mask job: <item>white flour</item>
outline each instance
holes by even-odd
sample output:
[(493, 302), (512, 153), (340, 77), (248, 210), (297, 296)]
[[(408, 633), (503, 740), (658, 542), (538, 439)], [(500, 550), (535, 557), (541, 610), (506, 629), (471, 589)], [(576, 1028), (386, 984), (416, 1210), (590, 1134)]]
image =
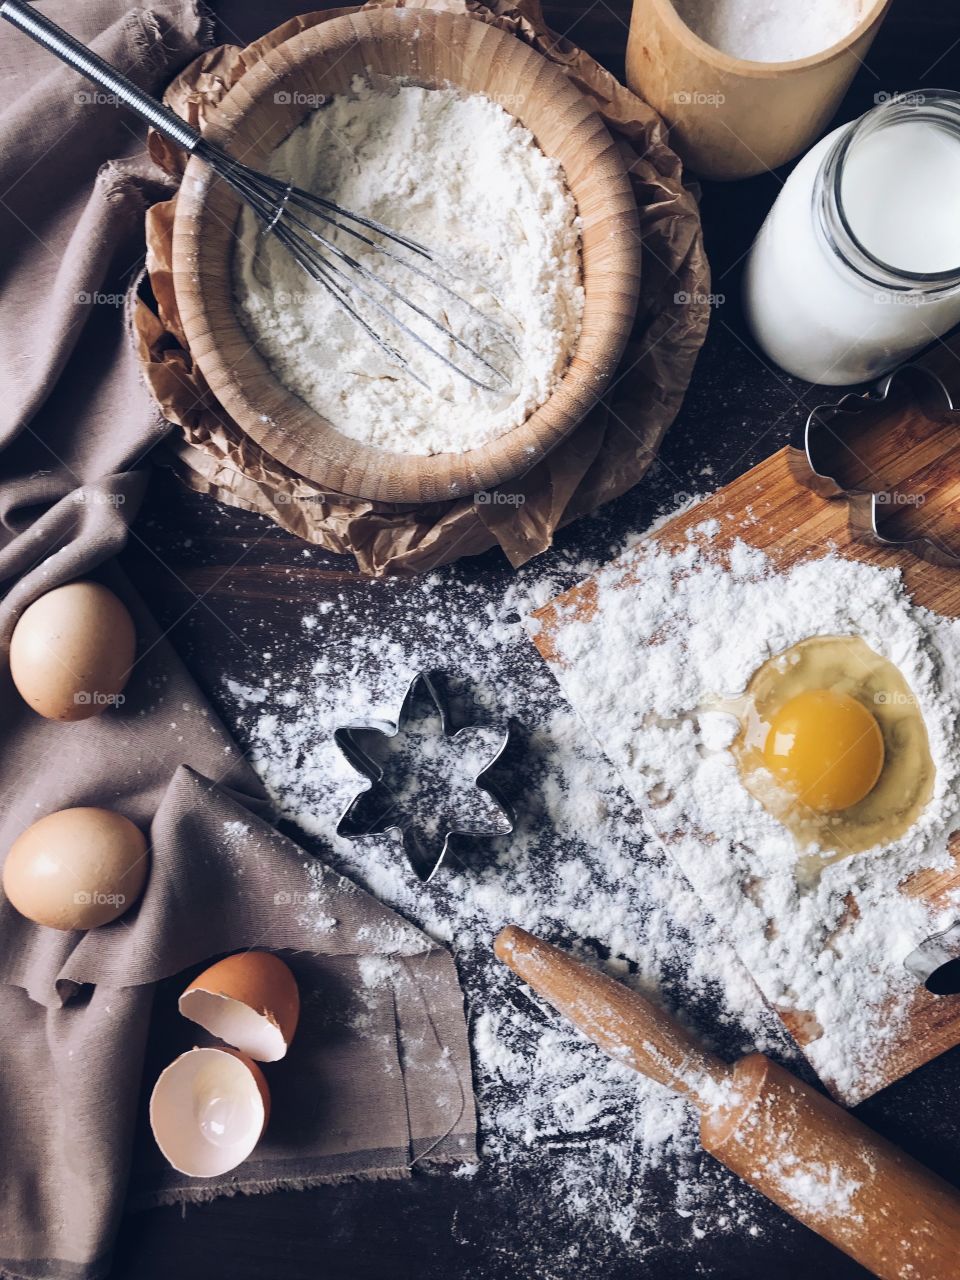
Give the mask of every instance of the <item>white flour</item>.
[(861, 0), (809, 0), (798, 6), (794, 0), (674, 0), (674, 6), (685, 23), (708, 44), (732, 56), (763, 62), (796, 60), (819, 53), (843, 39), (863, 17)]
[(801, 1212), (827, 1219), (836, 1216), (851, 1218), (851, 1208), (855, 1197), (863, 1183), (844, 1175), (840, 1168), (817, 1163), (802, 1165), (796, 1155), (785, 1153), (767, 1163), (767, 1171)]
[[(546, 580), (536, 568), (521, 571), (519, 588), (506, 599), (491, 595), (467, 564), (417, 581), (365, 584), (333, 605), (309, 662), (294, 660), (304, 643), (293, 637), (289, 653), (275, 648), (269, 665), (224, 684), (230, 717), (277, 806), (326, 861), (453, 949), (466, 995), (485, 1162), (478, 1172), (521, 1213), (530, 1230), (524, 1253), (514, 1258), (517, 1274), (551, 1280), (582, 1275), (582, 1260), (553, 1252), (553, 1220), (573, 1221), (583, 1255), (595, 1261), (695, 1248), (718, 1233), (758, 1234), (756, 1195), (699, 1150), (695, 1115), (678, 1097), (607, 1058), (537, 1000), (491, 953), (492, 937), (510, 921), (576, 948), (581, 956), (691, 1019), (702, 1037), (732, 1057), (757, 1046), (790, 1061), (796, 1050), (685, 881), (646, 834), (640, 814), (588, 738), (524, 633), (520, 616), (594, 567), (582, 562), (559, 566), (566, 580)], [(463, 676), (453, 699), (458, 722), (501, 727), (514, 715), (528, 731), (514, 773), (522, 788), (516, 834), (466, 849), (427, 886), (417, 883), (396, 841), (385, 836), (352, 843), (332, 836), (339, 817), (361, 783), (333, 746), (332, 730), (354, 719), (394, 718), (410, 677), (420, 668), (438, 668)], [(458, 1215), (459, 1237), (489, 1247), (488, 1224), (473, 1223)], [(379, 620), (383, 592), (402, 619), (385, 632)], [(317, 635), (316, 606), (305, 610), (304, 634)], [(648, 1190), (653, 1169), (669, 1189), (654, 1197)], [(328, 928), (330, 905), (317, 904), (317, 928)], [(553, 1194), (530, 1197), (546, 1177)], [(364, 977), (375, 982), (381, 973), (371, 966)]]
[[(492, 396), (454, 375), (368, 309), (371, 324), (408, 356), (431, 390), (404, 376), (337, 306), (327, 289), (311, 280), (272, 237), (259, 243), (254, 215), (244, 210), (235, 265), (235, 289), (241, 317), (257, 344), (284, 383), (348, 437), (387, 450), (421, 455), (472, 450), (521, 424), (555, 389), (577, 342), (583, 301), (580, 279), (578, 218), (559, 165), (542, 154), (529, 132), (496, 103), (482, 96), (410, 86), (375, 89), (358, 83), (352, 96), (336, 96), (314, 113), (277, 148), (266, 167), (274, 174), (411, 236), (455, 263), (472, 284), (467, 299), (514, 331), (520, 348), (511, 396)], [(481, 340), (474, 317), (413, 276), (397, 274), (381, 256), (363, 258), (365, 264), (396, 279), (401, 292), (443, 319), (468, 342)], [(438, 335), (402, 308), (398, 314), (433, 343)], [(359, 258), (363, 246), (341, 234), (337, 243)], [(508, 364), (508, 353), (483, 346), (498, 367)], [(462, 362), (462, 354), (448, 342), (444, 352)]]
[[(562, 945), (676, 1011), (709, 1044), (731, 1059), (756, 1047), (802, 1071), (795, 1046), (675, 863), (648, 835), (640, 814), (527, 639), (521, 617), (591, 571), (591, 563), (565, 563), (553, 553), (553, 580), (538, 565), (519, 571), (517, 588), (502, 597), (497, 582), (469, 562), (419, 580), (346, 586), (338, 601), (305, 608), (304, 634), (222, 690), (233, 723), (281, 813), (322, 858), (453, 950), (465, 989), (485, 1160), (474, 1175), (526, 1226), (522, 1252), (490, 1240), (489, 1222), (471, 1220), (466, 1204), (453, 1229), (463, 1243), (500, 1251), (517, 1274), (547, 1280), (572, 1280), (603, 1264), (638, 1258), (644, 1275), (681, 1250), (691, 1250), (691, 1273), (712, 1237), (757, 1235), (767, 1213), (756, 1194), (699, 1150), (695, 1115), (679, 1098), (604, 1056), (536, 998), (491, 955), (492, 937), (513, 921)], [(426, 887), (416, 882), (395, 840), (385, 837), (349, 843), (332, 835), (338, 818), (360, 784), (331, 742), (333, 728), (356, 719), (393, 719), (413, 672), (426, 667), (455, 673), (455, 721), (501, 728), (511, 715), (527, 728), (513, 773), (519, 786), (516, 834), (466, 848)], [(798, 1201), (842, 1200), (852, 1189), (815, 1170), (794, 1187)], [(901, 922), (870, 915), (877, 951), (899, 950)], [(882, 574), (872, 597), (875, 623), (898, 593)], [(834, 957), (834, 973), (857, 972), (861, 957)], [(861, 986), (852, 982), (843, 995), (856, 1022)], [(897, 648), (897, 661), (916, 678), (916, 659)], [(329, 905), (316, 904), (317, 929), (329, 928)], [(390, 980), (375, 964), (364, 973), (370, 983)], [(580, 1244), (559, 1255), (554, 1242), (574, 1236)], [(737, 624), (740, 635), (757, 621), (746, 614)], [(390, 596), (389, 625), (382, 623), (383, 596)]]
[[(829, 555), (779, 576), (762, 553), (735, 542), (726, 567), (710, 556), (711, 520), (678, 555), (650, 545), (598, 575), (599, 611), (593, 619), (572, 622), (560, 631), (558, 679), (636, 798), (654, 804), (653, 823), (669, 840), (670, 852), (718, 918), (772, 1005), (809, 1014), (815, 1036), (805, 1050), (820, 1075), (855, 1102), (882, 1079), (890, 1040), (898, 1033), (917, 980), (904, 963), (917, 946), (955, 922), (960, 901), (948, 901), (939, 912), (896, 889), (908, 875), (923, 868), (952, 866), (946, 839), (960, 824), (960, 750), (955, 710), (960, 700), (960, 625), (911, 605), (898, 574)], [(738, 695), (762, 662), (808, 636), (856, 634), (899, 668), (918, 700), (937, 772), (933, 797), (912, 828), (899, 840), (831, 864), (812, 885), (799, 882), (795, 839), (744, 788), (715, 714), (695, 714), (708, 698)], [(859, 909), (855, 919), (847, 920), (851, 898)]]

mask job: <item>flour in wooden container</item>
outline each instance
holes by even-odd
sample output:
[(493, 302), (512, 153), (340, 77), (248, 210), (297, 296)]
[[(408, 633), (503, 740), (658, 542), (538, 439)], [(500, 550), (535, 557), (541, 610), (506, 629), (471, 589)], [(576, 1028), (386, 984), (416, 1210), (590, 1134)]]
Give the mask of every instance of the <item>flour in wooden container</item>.
[(863, 16), (863, 3), (859, 0), (808, 0), (802, 5), (792, 0), (674, 0), (674, 5), (681, 18), (700, 38), (722, 52), (741, 59), (765, 62), (793, 61), (818, 54), (844, 39), (856, 26)]
[[(333, 97), (312, 114), (273, 153), (266, 164), (272, 174), (373, 219), (430, 247), (469, 283), (462, 296), (514, 334), (519, 354), (508, 362), (513, 384), (507, 395), (491, 395), (451, 372), (372, 311), (370, 323), (409, 360), (428, 387), (403, 374), (342, 310), (326, 288), (312, 280), (273, 237), (262, 238), (254, 216), (244, 209), (234, 267), (236, 298), (241, 319), (264, 356), (286, 386), (351, 439), (389, 451), (423, 455), (478, 449), (522, 423), (556, 389), (578, 340), (583, 306), (578, 215), (558, 162), (541, 153), (530, 132), (498, 104), (481, 95), (389, 83), (375, 88), (357, 81), (351, 94)], [(503, 368), (506, 354), (484, 347), (484, 328), (463, 308), (431, 293), (431, 286), (395, 269), (382, 255), (367, 255), (357, 241), (339, 236), (342, 246), (429, 310), (445, 303), (449, 327)], [(438, 336), (401, 308), (400, 315), (434, 343)], [(462, 362), (461, 354), (447, 342), (448, 355)]]

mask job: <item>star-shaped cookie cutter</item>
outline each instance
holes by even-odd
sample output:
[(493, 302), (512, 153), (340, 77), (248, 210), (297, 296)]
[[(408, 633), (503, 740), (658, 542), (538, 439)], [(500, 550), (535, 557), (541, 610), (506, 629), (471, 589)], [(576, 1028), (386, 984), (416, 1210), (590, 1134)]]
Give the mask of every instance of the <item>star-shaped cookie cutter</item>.
[(897, 551), (905, 550), (933, 564), (948, 567), (960, 567), (960, 556), (932, 538), (924, 536), (904, 539), (890, 536), (884, 529), (885, 518), (891, 507), (890, 494), (857, 487), (848, 488), (840, 483), (830, 465), (828, 439), (834, 443), (843, 433), (843, 421), (883, 405), (888, 399), (895, 382), (910, 381), (925, 401), (938, 410), (956, 411), (960, 406), (960, 390), (953, 387), (956, 375), (947, 381), (941, 361), (933, 362), (926, 359), (898, 366), (866, 392), (845, 394), (837, 403), (814, 406), (802, 428), (791, 442), (789, 456), (791, 471), (801, 484), (826, 498), (845, 498), (848, 504), (850, 529), (854, 537)]
[[(389, 740), (403, 734), (423, 693), (432, 702), (444, 738), (453, 741), (475, 727), (465, 726), (455, 732), (452, 728), (449, 707), (433, 675), (420, 671), (412, 679), (406, 691), (396, 721), (386, 725), (382, 722), (360, 722), (337, 728), (333, 738), (349, 764), (372, 785), (357, 794), (346, 808), (337, 825), (337, 834), (352, 839), (398, 832), (411, 866), (421, 882), (428, 883), (447, 857), (452, 841), (458, 837), (489, 838), (513, 834), (516, 815), (491, 775), (500, 762), (511, 741), (513, 727), (509, 723), (493, 756), (472, 779), (474, 785), (489, 796), (498, 810), (503, 822), (495, 828), (452, 826), (444, 831), (439, 851), (425, 843), (418, 828), (408, 821), (385, 786), (385, 767), (369, 754), (362, 744), (364, 735), (377, 734)], [(375, 807), (373, 818), (363, 813), (378, 796), (382, 802)]]

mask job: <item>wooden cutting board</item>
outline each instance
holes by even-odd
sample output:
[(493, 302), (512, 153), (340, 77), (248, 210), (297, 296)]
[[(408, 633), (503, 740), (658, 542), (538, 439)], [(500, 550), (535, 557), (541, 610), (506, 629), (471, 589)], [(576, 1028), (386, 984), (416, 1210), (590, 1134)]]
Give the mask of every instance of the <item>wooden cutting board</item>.
[[(841, 554), (880, 567), (900, 567), (913, 600), (946, 617), (960, 617), (960, 569), (936, 566), (906, 551), (866, 544), (854, 537), (848, 523), (849, 505), (844, 498), (825, 499), (799, 484), (794, 473), (798, 455), (784, 449), (649, 535), (667, 550), (688, 547), (687, 531), (715, 518), (721, 529), (710, 544), (720, 556), (736, 538), (764, 551), (777, 569), (786, 570), (799, 561), (821, 557), (828, 542)], [(858, 486), (897, 494), (883, 529), (889, 537), (931, 536), (954, 551), (960, 551), (960, 414), (924, 413), (902, 385), (884, 404), (866, 409), (858, 402), (839, 424), (832, 469), (845, 487)], [(827, 1078), (823, 1083), (850, 1106), (960, 1042), (960, 995), (937, 996), (928, 992), (919, 976), (905, 1006), (899, 999), (890, 1036), (877, 1050), (879, 1061), (860, 1087), (841, 1089)], [(545, 605), (534, 616), (540, 625), (534, 642), (562, 682), (562, 665), (556, 639), (570, 621), (595, 618), (599, 607), (596, 577), (592, 577)], [(922, 872), (900, 885), (900, 892), (941, 904), (948, 891), (960, 889), (960, 832), (950, 845), (958, 865), (947, 872)], [(776, 1009), (801, 1048), (822, 1034), (811, 1015), (802, 1010)], [(635, 563), (637, 587), (642, 588), (641, 554), (632, 548), (619, 561), (630, 570)], [(657, 827), (657, 809), (648, 807), (650, 822)], [(659, 831), (666, 848), (670, 847), (670, 832)]]

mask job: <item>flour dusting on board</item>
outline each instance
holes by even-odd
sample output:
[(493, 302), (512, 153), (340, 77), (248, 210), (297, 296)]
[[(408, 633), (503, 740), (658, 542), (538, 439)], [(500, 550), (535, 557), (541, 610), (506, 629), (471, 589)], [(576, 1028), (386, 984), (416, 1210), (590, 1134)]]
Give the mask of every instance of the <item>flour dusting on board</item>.
[[(735, 541), (722, 561), (710, 551), (716, 520), (691, 531), (689, 545), (675, 553), (650, 544), (596, 575), (596, 610), (583, 618), (560, 615), (553, 641), (558, 680), (637, 800), (653, 802), (652, 820), (681, 868), (719, 920), (772, 1006), (803, 1015), (811, 1039), (804, 1049), (817, 1072), (851, 1103), (880, 1086), (919, 982), (904, 963), (916, 947), (955, 922), (960, 901), (947, 900), (939, 910), (897, 888), (914, 871), (952, 867), (947, 838), (960, 824), (960, 747), (955, 709), (960, 699), (960, 623), (940, 618), (910, 603), (897, 570), (881, 570), (831, 554), (778, 574), (762, 552)], [(798, 642), (817, 636), (856, 635), (897, 667), (909, 686), (925, 722), (936, 773), (932, 798), (906, 833), (887, 844), (832, 862), (810, 879), (798, 874), (800, 851), (793, 836), (745, 789), (710, 706), (713, 699), (736, 698), (761, 664)]]
[[(304, 662), (301, 638), (291, 638), (290, 654), (276, 651), (260, 677), (226, 678), (220, 696), (277, 808), (331, 867), (353, 879), (452, 950), (458, 963), (468, 1010), (484, 1161), (462, 1175), (487, 1179), (490, 1194), (527, 1224), (528, 1250), (514, 1260), (519, 1273), (549, 1280), (577, 1276), (607, 1259), (642, 1258), (645, 1266), (723, 1233), (758, 1234), (758, 1197), (699, 1149), (695, 1115), (682, 1100), (599, 1053), (491, 956), (492, 939), (510, 921), (547, 937), (674, 1010), (709, 1044), (731, 1059), (756, 1047), (799, 1068), (795, 1046), (675, 863), (650, 836), (641, 815), (528, 640), (523, 617), (596, 568), (591, 563), (564, 563), (555, 553), (551, 578), (536, 566), (522, 570), (506, 599), (489, 595), (482, 574), (463, 566), (418, 580), (377, 583), (377, 591), (343, 595), (327, 610), (323, 635)], [(394, 719), (410, 679), (419, 668), (450, 671), (454, 725), (482, 724), (499, 731), (514, 716), (526, 730), (513, 770), (519, 821), (515, 835), (456, 849), (457, 856), (426, 886), (417, 883), (396, 840), (381, 836), (350, 843), (332, 834), (359, 781), (332, 743), (333, 728), (354, 720)], [(580, 1253), (558, 1260), (548, 1246), (558, 1219), (575, 1221)], [(379, 592), (390, 592), (397, 622), (371, 645)], [(826, 1179), (794, 1187), (799, 1199), (854, 1194)], [(465, 1243), (489, 1241), (489, 1224), (470, 1223), (465, 1205), (455, 1228)], [(316, 604), (304, 606), (303, 634), (318, 637)], [(878, 616), (897, 590), (883, 579), (876, 600)], [(741, 561), (760, 579), (759, 564), (744, 550)], [(905, 670), (910, 647), (895, 655)], [(390, 980), (371, 968), (367, 981)], [(672, 1190), (651, 1195), (653, 1182)], [(552, 1195), (530, 1193), (547, 1185)]]

